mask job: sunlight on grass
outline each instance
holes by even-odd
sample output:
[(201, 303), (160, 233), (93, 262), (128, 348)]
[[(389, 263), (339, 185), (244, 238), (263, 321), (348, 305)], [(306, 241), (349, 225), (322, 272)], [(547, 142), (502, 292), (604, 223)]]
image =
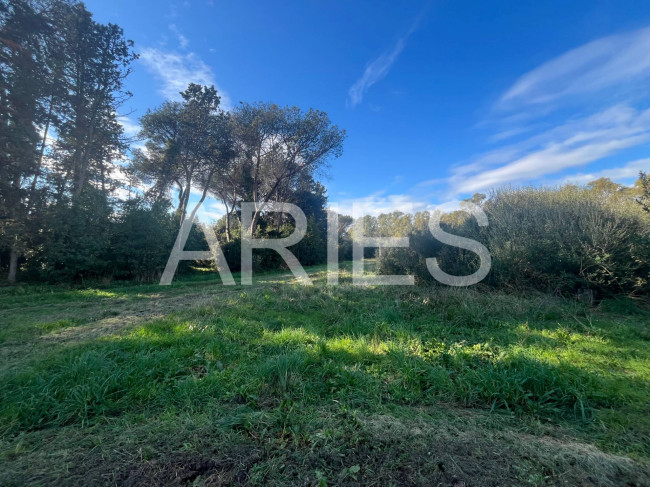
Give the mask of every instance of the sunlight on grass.
[[(534, 430), (549, 424), (571, 437), (589, 441), (614, 453), (649, 459), (650, 422), (645, 418), (650, 394), (650, 346), (638, 336), (643, 317), (632, 323), (613, 315), (544, 296), (518, 297), (502, 294), (440, 288), (362, 289), (345, 284), (335, 287), (268, 284), (243, 289), (221, 288), (185, 306), (182, 292), (178, 303), (159, 316), (88, 340), (70, 343), (23, 361), (22, 366), (0, 375), (0, 433), (10, 445), (14, 436), (59, 428), (82, 427), (104, 428), (108, 422), (122, 422), (130, 428), (162, 417), (176, 426), (181, 419), (209, 418), (221, 411), (214, 423), (219, 435), (239, 435), (313, 447), (325, 441), (336, 443), (360, 426), (356, 415), (382, 416), (396, 408), (438, 408), (451, 405), (494, 416), (493, 423), (510, 417)], [(69, 317), (48, 321), (42, 319), (33, 325), (39, 333), (63, 330), (88, 322)], [(78, 295), (81, 304), (89, 297), (114, 299), (121, 291), (91, 289)], [(113, 311), (100, 301), (87, 309), (88, 316), (101, 317)], [(130, 296), (145, 296), (143, 304), (166, 294), (131, 292)], [(588, 315), (591, 325), (587, 329), (574, 318)]]
[(51, 332), (66, 328), (78, 326), (82, 324), (82, 320), (76, 319), (63, 319), (52, 322), (39, 323), (35, 326), (40, 330), (47, 332)]
[(118, 296), (118, 293), (104, 290), (96, 289), (85, 289), (83, 290), (75, 291), (75, 293), (81, 296), (88, 297), (92, 296), (93, 297), (114, 297)]

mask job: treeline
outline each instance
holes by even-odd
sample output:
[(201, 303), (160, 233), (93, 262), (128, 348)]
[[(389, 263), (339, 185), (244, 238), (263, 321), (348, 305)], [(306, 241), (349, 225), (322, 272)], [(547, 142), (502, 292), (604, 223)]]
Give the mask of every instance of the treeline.
[[(138, 54), (119, 26), (97, 23), (82, 3), (70, 0), (0, 0), (0, 265), (11, 284), (19, 278), (58, 281), (114, 278), (144, 280), (155, 279), (161, 273), (182, 221), (194, 217), (199, 205), (210, 195), (223, 201), (226, 214), (219, 227), (232, 262), (237, 251), (234, 242), (242, 231), (258, 235), (283, 235), (292, 225), (283, 215), (265, 211), (270, 201), (297, 203), (308, 216), (309, 228), (299, 252), (306, 263), (323, 262), (325, 257), (326, 192), (315, 178), (331, 158), (340, 155), (345, 132), (332, 125), (326, 113), (264, 103), (242, 103), (228, 113), (220, 108), (220, 97), (214, 88), (190, 84), (179, 101), (168, 101), (141, 117), (143, 149), (128, 151), (134, 140), (126, 137), (118, 114), (130, 94), (123, 85)], [(257, 210), (249, 229), (238, 228), (238, 212), (241, 201), (255, 201)], [(278, 266), (272, 255), (260, 255), (257, 264), (263, 267)], [(187, 248), (204, 244), (200, 232), (193, 231)]]
[[(448, 233), (473, 239), (486, 246), (491, 256), (491, 271), (482, 283), (511, 290), (534, 289), (567, 295), (582, 294), (590, 300), (613, 294), (641, 295), (650, 293), (650, 183), (647, 176), (642, 172), (634, 187), (625, 187), (605, 178), (594, 181), (583, 187), (568, 185), (556, 188), (505, 188), (494, 190), (489, 196), (478, 194), (462, 203), (478, 205), (487, 215), (488, 226), (479, 226), (476, 219), (463, 209), (440, 216), (440, 228)], [(426, 258), (436, 257), (442, 270), (452, 275), (470, 275), (478, 269), (479, 259), (476, 253), (440, 243), (430, 232), (428, 211), (410, 215), (399, 213), (364, 218), (363, 229), (365, 235), (410, 237), (410, 248), (381, 249), (377, 254), (379, 272), (383, 274), (412, 274), (421, 283), (434, 283), (433, 278), (427, 269)]]
[[(232, 271), (240, 270), (241, 235), (275, 238), (289, 235), (295, 227), (290, 216), (269, 210), (269, 202), (294, 203), (307, 215), (307, 236), (291, 250), (304, 266), (326, 262), (326, 190), (316, 179), (330, 159), (340, 156), (346, 132), (333, 125), (325, 112), (261, 103), (241, 103), (230, 111), (224, 111), (215, 88), (190, 84), (177, 101), (168, 101), (141, 116), (140, 150), (129, 150), (134, 141), (125, 136), (119, 117), (121, 107), (131, 95), (123, 85), (138, 54), (117, 25), (97, 23), (82, 3), (70, 0), (0, 0), (0, 267), (11, 284), (19, 280), (76, 281), (103, 279), (156, 280), (161, 274), (182, 222), (193, 219), (208, 195), (222, 201), (226, 214), (213, 225)], [(446, 232), (480, 241), (491, 252), (492, 270), (483, 283), (504, 288), (534, 288), (555, 292), (647, 294), (650, 290), (650, 182), (644, 173), (630, 189), (602, 178), (582, 187), (499, 189), (488, 195), (477, 195), (465, 202), (480, 205), (490, 224), (482, 227), (465, 211), (442, 215), (441, 226)], [(429, 232), (429, 213), (410, 215), (400, 213), (362, 218), (353, 225), (351, 217), (339, 216), (340, 259), (351, 259), (353, 234), (362, 226), (365, 237), (410, 237), (410, 247), (365, 251), (365, 257), (378, 256), (380, 274), (413, 274), (420, 283), (434, 282), (426, 267), (426, 258), (437, 257), (443, 271), (456, 276), (474, 273), (478, 265), (477, 254), (442, 243)], [(285, 265), (274, 251), (255, 251), (254, 264), (257, 269), (272, 269)], [(257, 209), (248, 228), (241, 227), (241, 202), (254, 202)], [(208, 248), (201, 232), (193, 228), (186, 250), (202, 250)]]

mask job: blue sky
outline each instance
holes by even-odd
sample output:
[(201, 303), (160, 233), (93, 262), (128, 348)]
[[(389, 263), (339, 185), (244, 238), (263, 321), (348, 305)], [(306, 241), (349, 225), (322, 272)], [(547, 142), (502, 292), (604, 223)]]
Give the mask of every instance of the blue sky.
[[(554, 1), (534, 2), (494, 1), (363, 2), (323, 1), (268, 2), (202, 0), (94, 0), (86, 2), (98, 21), (120, 24), (141, 55), (127, 84), (134, 96), (122, 109), (125, 128), (133, 131), (138, 117), (184, 88), (190, 81), (217, 86), (228, 106), (260, 100), (323, 110), (348, 133), (343, 156), (333, 161), (323, 180), (331, 200), (346, 209), (354, 199), (368, 212), (423, 209), (499, 185), (585, 183), (602, 175), (629, 185), (640, 170), (650, 170), (650, 5), (645, 1)], [(219, 202), (209, 201), (204, 208), (203, 218), (215, 217), (222, 212)]]

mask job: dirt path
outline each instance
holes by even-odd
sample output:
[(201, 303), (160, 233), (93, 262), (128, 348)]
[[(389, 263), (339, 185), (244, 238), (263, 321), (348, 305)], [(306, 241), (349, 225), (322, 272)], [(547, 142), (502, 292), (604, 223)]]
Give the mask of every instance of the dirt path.
[[(48, 353), (56, 348), (94, 340), (100, 337), (115, 334), (137, 325), (169, 314), (181, 309), (185, 310), (216, 303), (243, 291), (241, 286), (224, 286), (218, 281), (195, 282), (178, 288), (161, 287), (159, 292), (152, 292), (132, 295), (119, 288), (105, 290), (107, 294), (115, 293), (115, 296), (90, 299), (86, 296), (62, 302), (46, 303), (40, 302), (20, 304), (13, 307), (0, 309), (0, 323), (10, 322), (19, 333), (0, 342), (0, 372), (15, 369), (41, 354)], [(247, 291), (281, 282), (295, 282), (291, 273), (273, 273), (256, 277), (254, 287), (245, 287)], [(69, 320), (71, 325), (49, 331), (38, 329), (40, 325)], [(20, 334), (20, 329), (27, 330), (25, 335)]]
[[(0, 345), (0, 371), (8, 371), (43, 353), (47, 353), (56, 348), (94, 340), (100, 337), (115, 334), (137, 325), (169, 314), (180, 309), (190, 309), (214, 303), (217, 296), (226, 296), (231, 293), (221, 288), (212, 287), (199, 292), (190, 292), (186, 289), (180, 292), (162, 293), (140, 296), (136, 299), (111, 298), (94, 301), (71, 301), (63, 303), (41, 304), (20, 307), (20, 312), (26, 315), (30, 313), (45, 317), (49, 321), (79, 319), (79, 324), (42, 334), (30, 340), (8, 340)], [(0, 311), (0, 322), (3, 315), (17, 314), (15, 310), (9, 309)]]

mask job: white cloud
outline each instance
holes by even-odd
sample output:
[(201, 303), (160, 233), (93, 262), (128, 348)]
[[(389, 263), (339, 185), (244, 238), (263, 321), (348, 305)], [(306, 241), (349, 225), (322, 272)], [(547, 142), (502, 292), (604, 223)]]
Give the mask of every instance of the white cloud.
[(118, 116), (117, 119), (124, 131), (124, 134), (128, 137), (133, 137), (137, 135), (140, 130), (140, 126), (137, 122), (133, 122), (129, 117), (125, 116)]
[(438, 211), (444, 213), (448, 213), (458, 210), (461, 206), (461, 200), (457, 199), (451, 199), (443, 203), (435, 204), (425, 198), (418, 198), (412, 195), (406, 194), (384, 194), (384, 192), (379, 192), (367, 196), (358, 198), (342, 199), (336, 202), (332, 202), (328, 205), (329, 209), (333, 210), (342, 215), (347, 215), (357, 219), (367, 215), (376, 217), (382, 214), (389, 214), (398, 211), (405, 214), (414, 214), (418, 212), (427, 211), (431, 213)]
[(350, 105), (353, 107), (362, 102), (366, 90), (387, 75), (390, 69), (404, 48), (405, 38), (401, 38), (391, 50), (383, 53), (369, 64), (366, 68), (363, 74), (350, 88), (348, 92), (349, 100)]
[(650, 76), (650, 27), (631, 32), (605, 37), (588, 43), (572, 50), (542, 65), (520, 77), (514, 84), (500, 99), (500, 107), (505, 106), (548, 103), (570, 95), (588, 94), (607, 88), (647, 80)]
[(355, 218), (365, 215), (377, 216), (383, 214), (399, 211), (405, 213), (412, 213), (425, 210), (432, 210), (435, 206), (429, 202), (422, 200), (415, 199), (411, 195), (401, 194), (386, 194), (379, 192), (364, 197), (343, 199), (336, 202), (331, 202), (330, 206), (336, 209), (339, 214), (349, 215)]
[(180, 46), (182, 49), (186, 49), (189, 44), (189, 40), (183, 35), (175, 24), (171, 24), (170, 23), (169, 28), (176, 36)]
[(348, 101), (351, 107), (353, 107), (362, 102), (365, 92), (373, 85), (385, 77), (389, 72), (403, 50), (407, 40), (416, 28), (423, 14), (420, 14), (416, 19), (407, 34), (399, 39), (397, 41), (393, 47), (385, 51), (379, 56), (370, 62), (365, 69), (363, 75), (349, 88), (348, 95)]
[(113, 189), (112, 193), (114, 197), (123, 200), (127, 200), (141, 195), (153, 186), (145, 184), (135, 178), (126, 171), (127, 164), (123, 161), (115, 161), (110, 177), (114, 180), (119, 183), (117, 187)]
[(582, 185), (601, 178), (608, 178), (616, 182), (627, 181), (633, 181), (637, 179), (640, 171), (646, 172), (650, 172), (650, 158), (646, 158), (633, 161), (628, 163), (623, 166), (606, 169), (590, 173), (578, 173), (567, 176), (560, 181), (560, 183), (570, 183)]
[[(465, 163), (452, 168), (448, 178), (429, 181), (423, 185), (437, 186), (449, 197), (456, 197), (508, 184), (532, 184), (551, 181), (566, 182), (570, 177), (575, 181), (587, 182), (602, 176), (617, 179), (633, 177), (638, 170), (637, 161), (620, 167), (593, 172), (587, 170), (567, 177), (567, 171), (588, 165), (650, 141), (650, 111), (647, 99), (638, 98), (642, 88), (650, 79), (650, 27), (631, 32), (605, 37), (568, 51), (523, 75), (501, 96), (492, 113), (492, 117), (478, 125), (494, 124), (497, 130), (488, 140), (499, 145)], [(618, 104), (603, 108), (603, 100), (619, 100)], [(518, 142), (504, 144), (505, 139), (520, 138)]]
[(165, 99), (177, 100), (181, 99), (179, 93), (185, 90), (190, 82), (208, 86), (215, 85), (221, 97), (221, 107), (228, 110), (231, 106), (229, 96), (216, 85), (214, 74), (211, 68), (194, 53), (182, 54), (170, 51), (163, 51), (159, 49), (149, 47), (143, 49), (140, 54), (140, 58), (154, 75), (162, 84), (159, 92)]
[(222, 203), (217, 201), (212, 198), (208, 197), (197, 212), (197, 217), (200, 222), (207, 223), (213, 222), (219, 220), (225, 213), (225, 209)]
[[(486, 154), (472, 163), (455, 168), (451, 177), (447, 179), (451, 195), (467, 194), (506, 184), (515, 184), (535, 181), (541, 177), (559, 173), (569, 168), (586, 165), (622, 150), (650, 141), (650, 109), (642, 111), (626, 106), (615, 106), (586, 118), (571, 121), (540, 134), (531, 137), (518, 145), (509, 146)], [(502, 159), (500, 164), (496, 164), (500, 156)]]

